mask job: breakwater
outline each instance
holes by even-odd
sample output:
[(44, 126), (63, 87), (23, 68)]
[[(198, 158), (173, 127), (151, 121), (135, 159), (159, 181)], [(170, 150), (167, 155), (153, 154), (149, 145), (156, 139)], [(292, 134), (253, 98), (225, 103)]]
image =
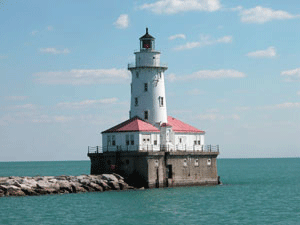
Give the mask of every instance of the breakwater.
[(120, 190), (135, 189), (134, 187), (130, 186), (125, 182), (123, 177), (117, 174), (104, 174), (100, 175), (91, 175), (69, 176), (61, 175), (63, 176), (51, 176), (21, 177), (17, 177), (13, 176), (9, 177), (0, 177), (0, 197), (9, 196), (31, 196), (53, 194), (81, 193), (84, 192), (98, 192), (114, 190)]

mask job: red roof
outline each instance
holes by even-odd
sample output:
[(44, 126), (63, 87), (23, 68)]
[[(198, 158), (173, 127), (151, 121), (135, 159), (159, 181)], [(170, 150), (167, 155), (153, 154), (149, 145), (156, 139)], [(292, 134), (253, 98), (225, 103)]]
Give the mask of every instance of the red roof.
[(174, 132), (185, 133), (205, 133), (205, 131), (200, 130), (179, 120), (174, 118), (170, 116), (168, 116), (168, 125), (171, 125)]
[(160, 132), (160, 130), (155, 127), (151, 124), (145, 121), (144, 121), (138, 117), (134, 117), (111, 128), (102, 132), (103, 133), (123, 132), (134, 132), (138, 131), (143, 132)]

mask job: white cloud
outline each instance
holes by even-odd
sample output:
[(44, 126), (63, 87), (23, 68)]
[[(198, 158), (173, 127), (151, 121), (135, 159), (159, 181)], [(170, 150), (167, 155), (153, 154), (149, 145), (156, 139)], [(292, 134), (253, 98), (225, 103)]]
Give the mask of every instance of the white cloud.
[(186, 39), (186, 36), (183, 34), (175, 34), (177, 35), (173, 35), (168, 38), (169, 40), (180, 39)]
[(99, 105), (103, 105), (116, 103), (119, 100), (116, 98), (106, 98), (108, 99), (92, 100), (86, 100), (79, 102), (65, 102), (59, 103), (58, 102), (57, 107), (62, 108), (74, 109), (87, 108)]
[(156, 14), (174, 14), (182, 12), (193, 11), (208, 11), (210, 12), (219, 10), (221, 8), (221, 4), (219, 0), (159, 0), (157, 1), (149, 4), (145, 4), (139, 7), (139, 9), (143, 9), (148, 10)]
[(295, 103), (291, 102), (287, 102), (287, 103), (278, 104), (273, 107), (276, 108), (281, 109), (286, 108), (299, 108), (300, 106), (300, 102), (293, 102)]
[(129, 80), (130, 76), (130, 72), (124, 69), (118, 69), (112, 68), (114, 69), (98, 69), (94, 70), (82, 69), (84, 70), (75, 69), (68, 71), (44, 72), (40, 72), (33, 75), (37, 77), (35, 82), (46, 84), (61, 84), (80, 85), (103, 84), (108, 84), (121, 83)]
[(197, 48), (206, 46), (211, 45), (222, 43), (231, 43), (232, 41), (232, 36), (226, 36), (216, 39), (211, 38), (209, 35), (201, 35), (200, 37), (200, 41), (194, 42), (189, 42), (183, 45), (178, 46), (173, 49), (176, 50), (183, 50)]
[(189, 75), (181, 76), (179, 77), (174, 74), (170, 74), (167, 78), (171, 81), (181, 81), (190, 80), (209, 79), (213, 79), (232, 78), (243, 78), (247, 76), (242, 72), (240, 72), (236, 70), (228, 70), (222, 69), (220, 70), (203, 70), (195, 72)]
[(31, 32), (31, 35), (34, 36), (39, 32), (36, 30), (35, 30)]
[(39, 51), (43, 53), (58, 54), (66, 54), (70, 53), (70, 50), (68, 48), (62, 49), (64, 50), (59, 50), (55, 48), (40, 48)]
[(285, 109), (300, 108), (300, 102), (285, 102), (287, 103), (283, 103), (274, 105), (265, 106), (257, 107), (257, 109), (261, 109), (265, 110), (266, 108), (266, 110), (275, 109)]
[(188, 90), (186, 93), (189, 95), (200, 95), (205, 93), (205, 92), (196, 88), (197, 89)]
[(285, 81), (290, 82), (296, 81), (300, 81), (300, 68), (298, 68), (296, 69), (290, 70), (281, 72), (281, 76), (284, 76), (285, 77)]
[(236, 6), (238, 7), (230, 8), (229, 11), (240, 11), (244, 8), (241, 6)]
[(245, 23), (256, 23), (261, 24), (274, 20), (281, 20), (297, 18), (300, 16), (298, 15), (293, 15), (285, 11), (279, 10), (276, 11), (270, 8), (264, 8), (260, 6), (255, 6), (257, 7), (245, 10), (242, 10), (240, 14), (241, 18), (241, 21)]
[(7, 108), (15, 110), (19, 110), (19, 109), (23, 110), (27, 109), (29, 110), (36, 109), (36, 106), (30, 103), (29, 104), (25, 104), (19, 105), (8, 106)]
[(126, 14), (121, 14), (118, 18), (114, 23), (115, 26), (120, 29), (126, 29), (129, 25), (129, 16)]
[(238, 106), (240, 107), (236, 107), (235, 110), (240, 111), (247, 111), (251, 109), (249, 106)]
[(260, 50), (252, 52), (247, 53), (248, 58), (249, 57), (258, 58), (273, 58), (277, 56), (277, 53), (275, 47), (271, 47), (273, 46), (270, 47), (265, 50)]
[(236, 114), (228, 115), (223, 115), (215, 113), (210, 113), (206, 114), (200, 114), (196, 116), (196, 119), (203, 120), (209, 120), (213, 121), (220, 120), (228, 119), (239, 120), (240, 118), (240, 116)]
[(28, 96), (7, 96), (6, 95), (5, 100), (12, 101), (22, 101), (28, 98)]

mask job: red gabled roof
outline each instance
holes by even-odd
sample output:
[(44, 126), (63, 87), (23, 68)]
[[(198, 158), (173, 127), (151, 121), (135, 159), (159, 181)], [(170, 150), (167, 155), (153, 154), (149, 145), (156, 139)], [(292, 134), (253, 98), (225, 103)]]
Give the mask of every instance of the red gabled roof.
[(200, 130), (179, 120), (174, 118), (170, 116), (168, 116), (168, 125), (171, 125), (174, 132), (185, 133), (205, 133), (205, 131)]
[(123, 132), (137, 132), (135, 131), (144, 132), (160, 132), (160, 130), (155, 127), (151, 124), (145, 121), (144, 121), (138, 117), (134, 117), (119, 124), (109, 129), (102, 132), (103, 133)]

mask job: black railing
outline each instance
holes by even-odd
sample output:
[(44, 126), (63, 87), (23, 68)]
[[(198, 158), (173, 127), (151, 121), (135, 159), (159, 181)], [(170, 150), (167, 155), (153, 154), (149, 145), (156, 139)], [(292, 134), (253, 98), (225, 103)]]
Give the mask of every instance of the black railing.
[(116, 146), (88, 146), (88, 153), (101, 153), (106, 152), (127, 151), (139, 151), (143, 152), (164, 151), (170, 152), (175, 151), (180, 151), (184, 152), (185, 151), (206, 152), (219, 152), (219, 145), (195, 145), (191, 146), (185, 145), (174, 145), (176, 146), (170, 145), (127, 145), (123, 146), (119, 145), (114, 145)]

